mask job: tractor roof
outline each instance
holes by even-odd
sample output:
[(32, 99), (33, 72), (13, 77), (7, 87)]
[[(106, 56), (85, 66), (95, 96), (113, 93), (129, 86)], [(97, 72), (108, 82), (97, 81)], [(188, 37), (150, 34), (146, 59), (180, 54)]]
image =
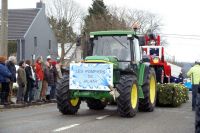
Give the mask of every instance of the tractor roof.
[(111, 31), (100, 31), (90, 32), (90, 35), (95, 35), (93, 36), (97, 35), (101, 35), (103, 36), (110, 35), (127, 35), (132, 34), (132, 35), (136, 33), (133, 31), (129, 31), (117, 30), (113, 30)]

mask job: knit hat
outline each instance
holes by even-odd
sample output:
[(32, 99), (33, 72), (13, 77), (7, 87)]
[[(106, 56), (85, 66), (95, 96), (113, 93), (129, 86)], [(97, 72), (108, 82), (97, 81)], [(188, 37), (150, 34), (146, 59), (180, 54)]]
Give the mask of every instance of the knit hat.
[(57, 63), (55, 60), (52, 60), (51, 62), (54, 67)]
[(51, 59), (51, 56), (49, 55), (45, 58), (50, 59)]
[(0, 56), (0, 62), (5, 62), (7, 60), (6, 56)]

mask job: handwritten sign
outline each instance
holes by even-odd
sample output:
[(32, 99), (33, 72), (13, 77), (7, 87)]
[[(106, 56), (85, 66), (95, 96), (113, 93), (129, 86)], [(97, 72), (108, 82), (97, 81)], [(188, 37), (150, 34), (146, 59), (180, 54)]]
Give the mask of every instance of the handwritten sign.
[(113, 64), (108, 64), (90, 63), (73, 63), (71, 64), (70, 65), (70, 89), (77, 90), (96, 90), (103, 91), (107, 91), (111, 90), (107, 87), (110, 85), (112, 86), (113, 84)]

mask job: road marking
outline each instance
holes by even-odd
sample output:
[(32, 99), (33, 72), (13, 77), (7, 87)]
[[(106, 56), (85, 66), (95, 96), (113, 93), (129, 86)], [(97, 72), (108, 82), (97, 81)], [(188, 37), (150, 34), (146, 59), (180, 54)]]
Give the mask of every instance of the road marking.
[(67, 126), (63, 127), (53, 130), (53, 132), (58, 132), (72, 128), (77, 126), (81, 124), (74, 124)]
[(105, 115), (103, 116), (98, 117), (95, 119), (99, 120), (103, 119), (110, 116), (111, 115)]

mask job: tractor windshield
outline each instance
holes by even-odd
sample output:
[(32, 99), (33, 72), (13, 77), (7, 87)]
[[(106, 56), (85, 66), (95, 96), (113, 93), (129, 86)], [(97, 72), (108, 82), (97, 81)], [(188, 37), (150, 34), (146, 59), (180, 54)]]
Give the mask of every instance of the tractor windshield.
[(159, 48), (151, 48), (149, 49), (150, 51), (150, 55), (159, 56)]
[(118, 60), (125, 61), (129, 61), (131, 60), (130, 45), (130, 40), (126, 38), (128, 37), (126, 36), (97, 36), (99, 37), (95, 37), (93, 41), (93, 55), (98, 56), (115, 56)]

